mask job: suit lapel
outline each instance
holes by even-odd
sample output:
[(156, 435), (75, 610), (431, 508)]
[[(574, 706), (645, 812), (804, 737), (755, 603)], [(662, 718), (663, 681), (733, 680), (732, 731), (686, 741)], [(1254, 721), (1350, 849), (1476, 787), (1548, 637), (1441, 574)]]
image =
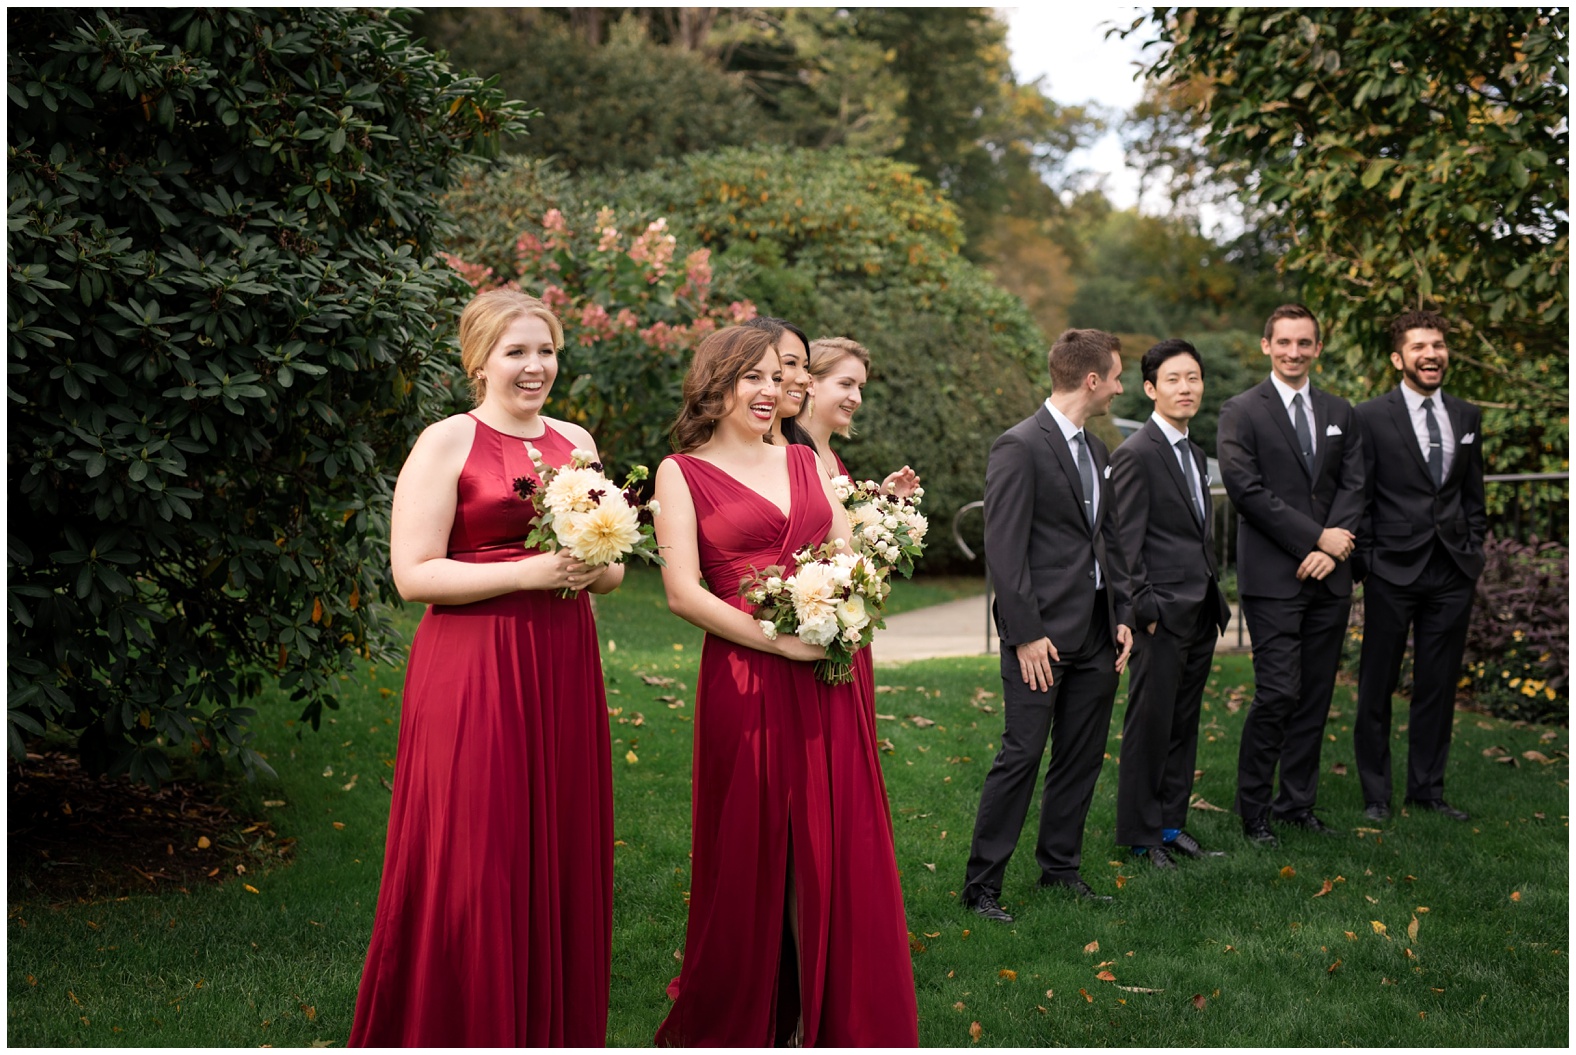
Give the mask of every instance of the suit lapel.
[[(1082, 487), (1077, 468), (1076, 460), (1060, 427), (1043, 403), (1036, 416), (1044, 434), (1046, 442), (1068, 481), (1071, 495), (1082, 500)], [(1089, 523), (1080, 507), (1078, 520), (1089, 530)], [(1100, 470), (1098, 465), (1095, 470), (1097, 488), (1100, 483)], [(1093, 464), (1093, 451), (1091, 447), (1091, 461)], [(1106, 503), (1100, 502), (1102, 510)]]
[[(1178, 489), (1191, 515), (1196, 506), (1194, 496), (1189, 494), (1186, 480), (1174, 449), (1167, 441), (1165, 434), (1152, 418), (1144, 427), (1170, 477)], [(1193, 457), (1193, 444), (1189, 442), (1188, 457)]]
[(1423, 480), (1432, 488), (1432, 478), (1422, 454), (1403, 394), (1397, 386), (1386, 397), (1386, 412), (1397, 431), (1401, 445), (1409, 450), (1413, 462), (1417, 467)]
[[(1462, 455), (1462, 437), (1473, 431), (1468, 427), (1467, 416), (1467, 404), (1453, 396), (1443, 395), (1442, 401), (1453, 431), (1452, 442), (1454, 451), (1450, 470), (1446, 475), (1447, 482), (1454, 477), (1465, 460)], [(1481, 442), (1481, 438), (1476, 438), (1476, 442)]]
[(1203, 517), (1202, 534), (1205, 541), (1209, 542), (1212, 536), (1212, 522), (1213, 506), (1208, 484), (1207, 462), (1201, 446), (1189, 440), (1189, 452), (1194, 462), (1203, 503), (1204, 516)]
[(1323, 468), (1329, 443), (1327, 431), (1329, 427), (1329, 408), (1323, 392), (1315, 390), (1311, 382), (1303, 389), (1307, 394), (1307, 400), (1312, 408), (1312, 425), (1315, 451), (1312, 478), (1317, 481)]
[(1283, 436), (1298, 465), (1308, 474), (1308, 467), (1302, 456), (1301, 448), (1294, 431), (1287, 408), (1272, 380), (1266, 379), (1260, 387), (1267, 411)]

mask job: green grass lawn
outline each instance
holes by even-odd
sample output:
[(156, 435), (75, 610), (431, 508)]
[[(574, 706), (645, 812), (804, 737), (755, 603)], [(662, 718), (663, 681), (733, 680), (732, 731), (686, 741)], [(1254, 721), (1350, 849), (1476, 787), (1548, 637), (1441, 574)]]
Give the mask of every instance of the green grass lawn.
[[(1083, 874), (1116, 904), (1091, 906), (1034, 886), (1032, 814), (1003, 895), (1019, 922), (1007, 928), (978, 919), (956, 904), (978, 795), (1000, 732), (1000, 684), (991, 658), (934, 660), (878, 670), (880, 727), (894, 749), (884, 756), (913, 945), (922, 1044), (969, 1046), (974, 1022), (982, 1045), (1565, 1046), (1568, 1040), (1568, 733), (1459, 712), (1448, 782), (1451, 800), (1474, 814), (1471, 824), (1400, 814), (1377, 832), (1363, 820), (1350, 740), (1351, 690), (1338, 689), (1323, 764), (1321, 811), (1340, 838), (1285, 833), (1278, 851), (1249, 848), (1231, 814), (1195, 809), (1189, 829), (1231, 856), (1157, 875), (1112, 845), (1116, 763), (1105, 766), (1089, 821)], [(22, 901), (13, 876), (8, 917), (8, 1041), (14, 1045), (340, 1045), (347, 1039), (376, 897), (398, 713), (401, 672), (385, 668), (356, 674), (321, 732), (298, 736), (287, 701), (264, 700), (256, 729), (279, 781), (226, 792), (241, 816), (269, 819), (281, 836), (299, 839), (292, 864), (251, 870), (222, 884), (93, 903)], [(668, 1004), (662, 988), (678, 969), (688, 877), (690, 721), (701, 634), (667, 614), (656, 575), (637, 570), (620, 593), (598, 601), (615, 761), (615, 931), (609, 1043), (647, 1046)], [(1196, 792), (1209, 803), (1230, 807), (1250, 661), (1221, 656), (1206, 703)], [(918, 581), (896, 592), (940, 601), (971, 592), (969, 580)], [(639, 674), (673, 677), (683, 686), (648, 686)], [(1120, 695), (1109, 750), (1119, 754)]]

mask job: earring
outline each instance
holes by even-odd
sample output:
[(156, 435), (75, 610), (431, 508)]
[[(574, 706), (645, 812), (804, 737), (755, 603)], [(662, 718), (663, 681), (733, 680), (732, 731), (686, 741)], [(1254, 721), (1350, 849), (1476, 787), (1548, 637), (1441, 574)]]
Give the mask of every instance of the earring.
[(803, 404), (802, 412), (806, 418), (813, 417), (814, 397), (813, 392), (807, 392)]

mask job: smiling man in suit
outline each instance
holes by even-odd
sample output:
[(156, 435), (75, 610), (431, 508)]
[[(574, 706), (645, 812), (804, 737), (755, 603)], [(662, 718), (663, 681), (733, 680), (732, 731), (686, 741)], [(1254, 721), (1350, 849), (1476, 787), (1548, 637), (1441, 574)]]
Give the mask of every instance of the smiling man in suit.
[(1188, 437), (1188, 424), (1198, 411), (1204, 388), (1202, 358), (1189, 342), (1173, 338), (1149, 348), (1139, 363), (1145, 391), (1156, 407), (1150, 420), (1112, 453), (1111, 462), (1117, 522), (1136, 626), (1118, 779), (1116, 839), (1161, 869), (1175, 868), (1173, 853), (1194, 858), (1220, 855), (1204, 849), (1184, 828), (1193, 784), (1201, 700), (1209, 676), (1216, 639), (1229, 622), (1229, 606), (1219, 586), (1213, 547), (1205, 451)]
[(1364, 625), (1357, 716), (1352, 735), (1369, 820), (1388, 820), (1392, 787), (1390, 739), (1391, 705), (1410, 628), (1415, 641), (1405, 802), (1462, 822), (1470, 817), (1443, 799), (1444, 772), (1451, 738), (1456, 684), (1464, 650), (1476, 580), (1482, 571), (1486, 520), (1479, 408), (1441, 391), (1449, 361), (1447, 320), (1432, 311), (1410, 311), (1391, 322), (1392, 364), (1402, 377), (1397, 388), (1355, 408), (1363, 434), (1367, 502), (1358, 537), (1357, 559), (1364, 578)]
[(1048, 736), (1054, 739), (1045, 779), (1036, 851), (1041, 885), (1062, 887), (1085, 899), (1111, 901), (1109, 896), (1096, 894), (1079, 874), (1084, 825), (1103, 759), (1115, 692), (1133, 640), (1105, 446), (1085, 429), (1087, 419), (1106, 414), (1113, 398), (1121, 392), (1119, 342), (1112, 334), (1090, 329), (1070, 329), (1057, 339), (1047, 358), (1054, 392), (1034, 414), (1002, 434), (990, 449), (984, 498), (986, 558), (996, 595), (994, 611), (1001, 647), (1004, 723), (1001, 746), (984, 781), (962, 896), (963, 903), (983, 917), (1008, 924), (1014, 920), (999, 904), (1005, 871), (1022, 831)]
[[(1363, 508), (1364, 465), (1360, 433), (1351, 404), (1311, 385), (1310, 371), (1322, 348), (1317, 321), (1305, 306), (1292, 304), (1277, 308), (1267, 320), (1260, 348), (1271, 361), (1271, 377), (1222, 405), (1218, 429), (1218, 455), (1226, 491), (1240, 515), (1237, 548), (1239, 595), (1252, 642), (1256, 689), (1241, 736), (1236, 804), (1248, 840), (1262, 846), (1277, 846), (1270, 818), (1313, 832), (1335, 834), (1314, 814), (1320, 753), (1351, 602), (1352, 570), (1348, 563)], [(1277, 766), (1280, 790), (1271, 799)]]

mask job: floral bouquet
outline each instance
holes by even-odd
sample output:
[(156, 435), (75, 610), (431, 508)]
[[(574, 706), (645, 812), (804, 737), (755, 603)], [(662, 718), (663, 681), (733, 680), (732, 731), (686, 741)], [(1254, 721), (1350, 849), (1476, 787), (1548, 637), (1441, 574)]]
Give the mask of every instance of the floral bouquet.
[[(539, 449), (527, 443), (527, 452), (542, 483), (521, 476), (514, 481), (514, 488), (522, 499), (531, 502), (538, 515), (533, 529), (524, 541), (524, 546), (548, 553), (564, 547), (578, 560), (593, 567), (616, 563), (631, 553), (660, 566), (665, 564), (657, 551), (652, 517), (660, 511), (656, 499), (641, 503), (633, 486), (649, 476), (646, 466), (637, 464), (628, 474), (623, 488), (616, 487), (604, 474), (604, 467), (593, 452), (574, 448), (569, 465), (559, 468), (544, 465)], [(559, 591), (560, 597), (573, 597), (577, 591), (566, 588)]]
[(923, 541), (929, 522), (918, 510), (924, 491), (916, 487), (911, 497), (901, 497), (884, 490), (874, 481), (853, 482), (845, 475), (836, 477), (832, 482), (833, 491), (845, 506), (852, 531), (855, 548), (885, 568), (898, 570), (905, 578), (911, 577), (915, 559), (923, 554)]
[(881, 613), (890, 590), (885, 571), (865, 555), (847, 550), (841, 540), (806, 548), (794, 555), (796, 571), (788, 576), (781, 565), (771, 566), (741, 582), (740, 594), (754, 606), (758, 622), (767, 640), (775, 640), (779, 633), (794, 633), (807, 644), (825, 646), (827, 657), (816, 662), (815, 673), (820, 680), (835, 685), (852, 681), (852, 655), (870, 642), (875, 630), (884, 626)]

